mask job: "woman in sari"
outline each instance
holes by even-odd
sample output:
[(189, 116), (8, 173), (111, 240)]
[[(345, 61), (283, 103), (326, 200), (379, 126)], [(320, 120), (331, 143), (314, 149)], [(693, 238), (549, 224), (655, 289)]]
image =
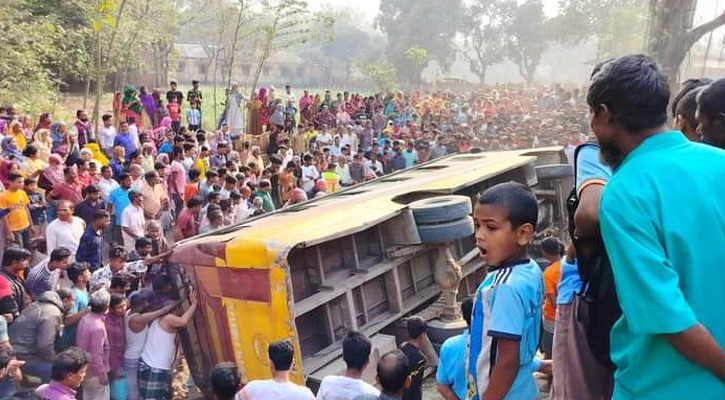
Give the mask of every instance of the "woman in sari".
[(158, 120), (155, 119), (156, 113), (156, 104), (152, 95), (148, 93), (146, 86), (142, 86), (138, 89), (140, 90), (139, 99), (143, 107), (142, 111), (143, 117), (143, 122), (148, 122), (149, 128), (153, 128), (157, 127)]
[(68, 152), (68, 129), (64, 122), (54, 122), (50, 130), (52, 142), (52, 152), (57, 153), (64, 157)]
[(256, 95), (254, 99), (251, 103), (250, 122), (249, 132), (251, 135), (258, 136), (263, 133), (262, 120), (262, 111), (264, 104), (262, 98), (262, 92), (266, 89), (260, 89), (260, 92)]
[(338, 109), (336, 114), (337, 124), (339, 126), (346, 126), (350, 124), (351, 122), (351, 117), (349, 113), (342, 107), (344, 106), (338, 106)]
[(20, 165), (22, 162), (22, 153), (18, 147), (14, 137), (7, 136), (2, 139), (1, 145), (2, 149), (2, 157)]
[(144, 124), (142, 114), (143, 108), (136, 95), (136, 91), (135, 87), (131, 85), (127, 85), (124, 89), (124, 96), (121, 105), (121, 112), (123, 120), (129, 122), (131, 117), (134, 119), (139, 130), (143, 130)]
[(22, 124), (18, 121), (11, 122), (8, 130), (7, 137), (11, 137), (15, 140), (18, 150), (22, 151), (26, 145), (26, 138), (23, 129)]
[(34, 135), (33, 145), (36, 147), (39, 153), (39, 157), (44, 160), (48, 159), (52, 151), (52, 142), (50, 130), (46, 129), (41, 129), (36, 131)]
[(23, 155), (24, 157), (21, 166), (21, 170), (25, 175), (27, 177), (38, 178), (36, 177), (44, 171), (48, 166), (48, 165), (44, 160), (39, 158), (39, 153), (37, 149), (33, 144), (29, 144), (23, 151)]
[(141, 166), (146, 174), (148, 172), (154, 171), (155, 160), (154, 147), (153, 143), (144, 143), (142, 147), (141, 156)]
[(26, 144), (32, 141), (33, 136), (33, 132), (34, 132), (31, 125), (32, 123), (30, 116), (26, 114), (27, 115), (22, 115), (19, 119), (22, 129), (24, 138), (26, 139)]
[(51, 114), (49, 113), (42, 113), (40, 116), (39, 121), (34, 130), (36, 132), (42, 129), (50, 130), (50, 129), (52, 125), (52, 121)]
[(270, 114), (271, 111), (268, 106), (267, 89), (261, 88), (259, 92), (259, 97), (262, 104), (261, 113), (261, 124), (263, 128), (269, 124)]
[(97, 142), (93, 142), (86, 144), (85, 149), (88, 149), (92, 154), (92, 159), (96, 160), (98, 163), (97, 165), (100, 167), (109, 165), (109, 161), (107, 157), (103, 153), (100, 149), (100, 147)]

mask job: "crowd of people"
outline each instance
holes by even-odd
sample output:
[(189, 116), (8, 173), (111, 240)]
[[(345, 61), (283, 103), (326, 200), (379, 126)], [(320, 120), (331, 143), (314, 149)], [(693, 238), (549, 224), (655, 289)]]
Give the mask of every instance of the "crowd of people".
[[(489, 272), (472, 299), (462, 302), (461, 311), (470, 329), (443, 344), (436, 377), (440, 394), (447, 399), (535, 399), (538, 393), (532, 373), (553, 374), (552, 393), (556, 399), (644, 398), (725, 397), (725, 368), (721, 245), (725, 236), (725, 211), (718, 201), (725, 155), (725, 105), (725, 81), (688, 81), (672, 103), (676, 132), (666, 128), (670, 92), (666, 79), (649, 57), (631, 56), (603, 63), (594, 72), (587, 92), (559, 87), (458, 93), (325, 94), (296, 96), (288, 85), (283, 93), (261, 88), (250, 102), (232, 86), (217, 130), (205, 131), (200, 105), (203, 97), (196, 81), (185, 97), (174, 81), (162, 100), (162, 90), (126, 87), (96, 130), (83, 109), (70, 125), (42, 113), (37, 123), (11, 106), (0, 108), (0, 214), (3, 231), (0, 292), (0, 396), (13, 396), (25, 374), (42, 382), (35, 395), (50, 400), (86, 399), (171, 399), (178, 334), (191, 320), (198, 304), (194, 293), (183, 313), (173, 295), (166, 262), (176, 242), (456, 152), (564, 145), (576, 171), (573, 245), (547, 240), (541, 247), (551, 266), (542, 270), (526, 253), (537, 224), (538, 202), (530, 190), (511, 182), (489, 188), (475, 204), (476, 240)], [(398, 351), (383, 355), (376, 367), (380, 390), (360, 380), (370, 360), (371, 341), (361, 333), (349, 332), (342, 343), (346, 375), (325, 377), (316, 395), (319, 400), (421, 399), (422, 379), (428, 363), (422, 350), (428, 324), (421, 317), (409, 317), (407, 323), (409, 339)], [(289, 382), (295, 346), (285, 340), (268, 345), (271, 380), (244, 382), (235, 366), (223, 363), (210, 372), (210, 384), (218, 399), (313, 399), (312, 391)], [(600, 145), (581, 143), (595, 136)]]

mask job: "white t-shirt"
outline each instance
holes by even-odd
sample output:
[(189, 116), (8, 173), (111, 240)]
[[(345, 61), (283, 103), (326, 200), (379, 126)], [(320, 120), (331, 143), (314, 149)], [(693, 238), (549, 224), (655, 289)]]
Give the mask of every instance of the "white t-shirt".
[(302, 189), (306, 192), (310, 192), (315, 186), (315, 182), (320, 176), (318, 171), (316, 167), (313, 165), (306, 166), (306, 165), (301, 168), (302, 176), (301, 180), (302, 182)]
[(309, 388), (297, 385), (291, 382), (279, 383), (273, 380), (258, 380), (251, 382), (243, 388), (237, 396), (238, 399), (245, 400), (314, 400), (315, 398), (313, 394)]
[[(121, 226), (128, 228), (137, 236), (140, 237), (144, 236), (144, 230), (146, 222), (143, 209), (132, 204), (127, 207), (124, 210), (121, 217)], [(124, 243), (124, 247), (127, 252), (133, 251), (135, 248), (135, 243), (136, 239), (122, 230), (122, 232)]]
[(71, 222), (63, 222), (59, 218), (50, 223), (46, 229), (46, 241), (48, 254), (58, 247), (64, 247), (70, 250), (72, 255), (70, 260), (75, 261), (75, 255), (79, 246), (81, 238), (86, 228), (86, 224), (81, 218), (73, 216)]
[(102, 126), (99, 130), (99, 142), (101, 148), (105, 150), (109, 150), (113, 148), (114, 141), (116, 136), (116, 131), (114, 125), (107, 128)]
[(318, 144), (322, 146), (326, 146), (330, 145), (333, 141), (331, 134), (326, 132), (323, 132), (318, 135), (317, 140)]
[(380, 391), (371, 385), (359, 379), (354, 379), (343, 376), (327, 376), (322, 381), (317, 396), (317, 400), (352, 400), (361, 395), (368, 395), (379, 396)]

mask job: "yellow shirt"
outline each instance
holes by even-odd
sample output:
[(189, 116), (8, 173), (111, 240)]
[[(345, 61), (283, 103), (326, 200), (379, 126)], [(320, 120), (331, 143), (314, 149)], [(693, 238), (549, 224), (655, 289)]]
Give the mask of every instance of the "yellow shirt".
[(28, 210), (28, 206), (30, 202), (26, 193), (22, 190), (18, 190), (14, 192), (6, 191), (0, 194), (0, 208), (10, 209), (11, 210), (6, 219), (8, 224), (9, 229), (13, 232), (17, 232), (25, 229), (30, 226), (30, 222)]

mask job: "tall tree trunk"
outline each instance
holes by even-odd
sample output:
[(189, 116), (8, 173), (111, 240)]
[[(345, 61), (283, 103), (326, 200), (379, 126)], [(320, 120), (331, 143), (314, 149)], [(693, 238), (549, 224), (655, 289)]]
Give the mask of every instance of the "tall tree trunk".
[[(713, 40), (714, 30), (709, 33), (709, 36), (707, 42), (706, 50), (704, 55), (702, 68), (701, 75), (703, 77), (705, 77), (707, 68), (707, 66)], [(715, 5), (715, 11), (717, 12), (719, 9), (719, 0), (716, 0)]]
[(646, 49), (661, 65), (664, 73), (668, 76), (671, 84), (679, 83), (679, 69), (688, 52), (697, 41), (706, 34), (725, 24), (725, 12), (724, 12), (708, 22), (693, 28), (694, 14), (698, 0), (650, 0), (650, 11), (655, 13), (650, 16), (651, 20)]

